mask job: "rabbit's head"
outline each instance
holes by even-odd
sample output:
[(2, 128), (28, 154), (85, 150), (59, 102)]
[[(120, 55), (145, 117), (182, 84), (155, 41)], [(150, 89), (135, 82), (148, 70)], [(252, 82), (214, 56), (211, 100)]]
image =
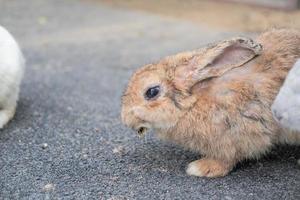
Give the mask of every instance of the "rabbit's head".
[(158, 129), (163, 129), (168, 128), (174, 125), (182, 113), (175, 103), (174, 97), (175, 89), (172, 83), (172, 76), (168, 66), (164, 64), (158, 63), (159, 64), (147, 65), (140, 69), (134, 74), (129, 83), (127, 89), (122, 98), (122, 111), (121, 116), (124, 123), (135, 130), (141, 135), (151, 128)]
[(226, 72), (234, 68), (239, 67), (252, 59), (260, 53), (262, 49), (261, 45), (257, 44), (250, 39), (241, 37), (223, 41), (195, 51), (187, 52), (167, 57), (155, 64), (147, 65), (136, 71), (132, 77), (124, 94), (122, 100), (122, 108), (121, 115), (123, 123), (135, 130), (140, 134), (144, 134), (146, 130), (151, 128), (157, 130), (166, 130), (175, 126), (182, 116), (189, 111), (201, 96), (201, 90), (205, 90), (210, 85), (205, 83), (210, 80), (221, 76)]

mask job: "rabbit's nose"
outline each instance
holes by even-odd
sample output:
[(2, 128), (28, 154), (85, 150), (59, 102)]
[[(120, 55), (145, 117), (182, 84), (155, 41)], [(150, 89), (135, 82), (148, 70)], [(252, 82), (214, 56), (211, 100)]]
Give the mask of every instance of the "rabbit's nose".
[(282, 120), (283, 116), (284, 115), (281, 115), (278, 111), (274, 109), (273, 112), (273, 114), (276, 120), (280, 122)]
[(276, 119), (277, 117), (278, 121), (281, 121), (283, 117), (282, 115), (276, 114)]
[(135, 108), (135, 107), (131, 108), (122, 110), (121, 115), (122, 122), (126, 125), (131, 128), (135, 128), (134, 127), (139, 121), (138, 117), (137, 116), (137, 112)]
[(141, 116), (143, 112), (141, 107), (139, 106), (135, 106), (133, 107), (128, 110), (128, 114), (135, 117), (136, 118), (140, 118), (140, 116)]

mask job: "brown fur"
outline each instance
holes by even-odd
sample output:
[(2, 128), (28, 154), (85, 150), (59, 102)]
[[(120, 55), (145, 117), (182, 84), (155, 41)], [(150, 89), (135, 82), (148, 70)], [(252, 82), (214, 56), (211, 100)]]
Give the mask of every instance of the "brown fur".
[[(122, 121), (130, 127), (135, 129), (141, 125), (154, 129), (160, 137), (177, 143), (187, 148), (202, 154), (204, 158), (190, 164), (187, 171), (191, 175), (212, 177), (223, 176), (229, 173), (236, 163), (246, 158), (258, 158), (267, 152), (275, 144), (286, 142), (296, 143), (300, 141), (300, 136), (295, 136), (295, 133), (283, 131), (273, 118), (270, 107), (289, 70), (300, 55), (300, 33), (292, 30), (272, 30), (261, 35), (254, 41), (249, 39), (239, 38), (222, 41), (203, 49), (182, 53), (168, 57), (155, 64), (145, 66), (137, 71), (131, 79), (123, 98), (122, 113)], [(150, 85), (161, 84), (162, 92), (158, 98), (152, 101), (144, 100), (144, 92)]]

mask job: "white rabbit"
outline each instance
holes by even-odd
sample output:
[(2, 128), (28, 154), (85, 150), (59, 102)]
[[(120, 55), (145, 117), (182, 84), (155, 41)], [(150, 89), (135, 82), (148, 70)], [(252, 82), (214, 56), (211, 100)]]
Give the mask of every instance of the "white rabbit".
[[(283, 85), (280, 90), (272, 106), (272, 110), (274, 118), (284, 127), (295, 131), (300, 131), (300, 59), (298, 59), (298, 60), (288, 74)], [(300, 160), (299, 158), (298, 163), (300, 166)]]
[(23, 76), (25, 61), (21, 52), (19, 46), (11, 34), (4, 28), (0, 25), (0, 128), (3, 128), (14, 116), (18, 99), (20, 83)]
[(280, 90), (272, 106), (272, 108), (273, 114), (275, 118), (280, 124), (286, 128), (291, 129), (296, 131), (300, 131), (300, 58), (295, 64), (288, 74), (283, 85)]

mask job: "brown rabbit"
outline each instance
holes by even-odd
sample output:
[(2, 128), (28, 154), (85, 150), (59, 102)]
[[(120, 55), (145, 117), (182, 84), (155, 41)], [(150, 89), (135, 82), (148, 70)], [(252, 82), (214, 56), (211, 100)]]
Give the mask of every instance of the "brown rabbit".
[(122, 121), (127, 125), (141, 134), (151, 128), (162, 138), (170, 140), (203, 155), (203, 158), (190, 163), (187, 168), (188, 175), (211, 177), (226, 176), (239, 161), (250, 158), (258, 158), (269, 151), (277, 143), (300, 143), (300, 134), (283, 130), (272, 116), (271, 107), (273, 101), (288, 72), (300, 55), (300, 32), (293, 30), (272, 30), (261, 35), (255, 40), (242, 37), (234, 38), (216, 43), (206, 48), (167, 57), (155, 64), (147, 65), (136, 71), (130, 81), (122, 100)]

